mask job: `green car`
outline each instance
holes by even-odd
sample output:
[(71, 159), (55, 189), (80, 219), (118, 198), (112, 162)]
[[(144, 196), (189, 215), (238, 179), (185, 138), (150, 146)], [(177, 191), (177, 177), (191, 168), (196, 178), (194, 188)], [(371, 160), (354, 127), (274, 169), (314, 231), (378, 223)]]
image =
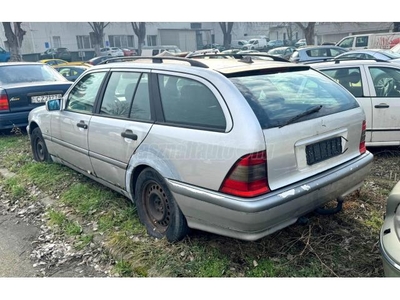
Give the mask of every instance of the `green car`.
[(381, 229), (380, 234), (380, 251), (382, 256), (384, 271), (386, 277), (400, 277), (400, 243), (399, 239), (400, 233), (400, 211), (399, 207), (400, 201), (400, 182), (398, 182), (392, 190), (387, 200), (386, 211), (384, 223)]

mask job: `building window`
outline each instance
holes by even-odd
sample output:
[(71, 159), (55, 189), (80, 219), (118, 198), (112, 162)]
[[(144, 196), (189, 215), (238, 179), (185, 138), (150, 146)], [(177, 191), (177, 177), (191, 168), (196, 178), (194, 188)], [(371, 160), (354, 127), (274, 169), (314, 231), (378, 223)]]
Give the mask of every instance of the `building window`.
[(120, 47), (118, 48), (127, 47), (134, 47), (134, 36), (132, 35), (109, 35), (109, 42), (111, 47)]
[(203, 27), (201, 25), (203, 24), (199, 23), (190, 23), (191, 30), (192, 29), (200, 29)]
[(61, 47), (61, 40), (60, 36), (53, 36), (52, 38), (53, 42), (53, 46), (54, 48), (58, 48)]
[(147, 38), (147, 46), (156, 46), (157, 44), (157, 36), (155, 35), (148, 35)]
[(91, 43), (89, 35), (84, 35), (86, 36), (77, 36), (77, 39), (78, 49), (89, 49), (93, 48)]

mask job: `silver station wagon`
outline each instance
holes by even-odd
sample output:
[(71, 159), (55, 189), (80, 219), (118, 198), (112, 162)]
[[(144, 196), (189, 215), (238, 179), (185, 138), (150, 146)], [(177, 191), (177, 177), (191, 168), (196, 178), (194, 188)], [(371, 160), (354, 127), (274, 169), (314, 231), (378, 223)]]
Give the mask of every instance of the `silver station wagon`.
[(216, 54), (214, 60), (211, 56), (194, 58), (164, 57), (132, 57), (129, 61), (108, 63), (90, 68), (77, 79), (61, 100), (48, 101), (45, 106), (35, 109), (30, 113), (27, 131), (30, 137), (34, 158), (38, 161), (52, 161), (64, 164), (129, 198), (136, 206), (139, 218), (151, 236), (173, 242), (183, 239), (191, 228), (245, 240), (257, 240), (296, 222), (299, 218), (333, 200), (343, 201), (343, 197), (360, 187), (369, 171), (374, 156), (365, 147), (365, 115), (355, 98), (345, 89), (330, 78), (307, 66), (285, 62), (278, 58), (236, 55), (222, 59)]

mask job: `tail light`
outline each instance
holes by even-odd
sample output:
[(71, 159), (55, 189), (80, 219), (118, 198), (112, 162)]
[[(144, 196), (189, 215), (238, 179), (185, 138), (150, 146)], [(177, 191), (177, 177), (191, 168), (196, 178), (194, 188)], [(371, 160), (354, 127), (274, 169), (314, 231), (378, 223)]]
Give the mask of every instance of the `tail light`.
[(0, 112), (3, 111), (9, 111), (9, 104), (8, 97), (5, 91), (0, 89)]
[(362, 124), (362, 131), (360, 140), (359, 149), (360, 153), (362, 154), (366, 152), (366, 145), (365, 141), (366, 135), (366, 121), (364, 120)]
[(220, 188), (220, 192), (242, 197), (255, 197), (269, 192), (270, 190), (267, 179), (266, 156), (265, 150), (260, 152), (252, 153), (244, 156), (237, 161), (234, 166), (233, 166), (224, 180)]

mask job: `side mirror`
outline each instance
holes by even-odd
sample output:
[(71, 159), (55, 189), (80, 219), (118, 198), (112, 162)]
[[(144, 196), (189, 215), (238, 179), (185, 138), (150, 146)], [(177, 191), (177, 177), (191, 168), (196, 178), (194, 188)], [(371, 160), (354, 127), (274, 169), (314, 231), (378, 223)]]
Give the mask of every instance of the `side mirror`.
[(60, 101), (62, 100), (58, 99), (55, 99), (47, 101), (45, 105), (46, 105), (46, 109), (49, 111), (53, 111), (60, 110)]

